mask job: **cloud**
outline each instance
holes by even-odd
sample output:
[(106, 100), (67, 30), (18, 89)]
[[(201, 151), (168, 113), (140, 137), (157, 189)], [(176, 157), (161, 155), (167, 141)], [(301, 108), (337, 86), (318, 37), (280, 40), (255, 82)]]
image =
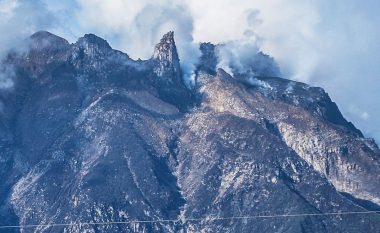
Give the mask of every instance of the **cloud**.
[(262, 39), (255, 31), (255, 27), (263, 22), (259, 17), (260, 12), (257, 10), (246, 10), (246, 16), (247, 28), (244, 32), (241, 38), (225, 42), (217, 46), (217, 52), (219, 63), (218, 61), (217, 67), (223, 69), (229, 73), (234, 74), (248, 74), (252, 76), (280, 76), (281, 74), (278, 66), (274, 59), (267, 55), (263, 54), (260, 50)]
[(24, 39), (33, 33), (39, 30), (47, 29), (56, 24), (55, 18), (47, 9), (45, 4), (41, 1), (37, 0), (33, 1), (25, 0), (0, 0), (0, 16), (2, 20), (0, 22), (0, 30), (1, 34), (0, 41), (0, 56), (3, 56), (8, 50), (12, 48), (16, 48), (22, 45)]
[[(380, 86), (380, 42), (380, 28), (377, 24), (380, 20), (380, 1), (369, 0), (364, 3), (358, 0), (336, 1), (325, 0), (295, 1), (281, 0), (272, 1), (252, 0), (185, 0), (181, 1), (169, 0), (150, 1), (146, 0), (70, 0), (66, 1), (52, 0), (29, 1), (25, 0), (0, 0), (0, 30), (2, 34), (0, 41), (0, 53), (18, 40), (39, 29), (48, 29), (72, 41), (85, 33), (92, 32), (107, 39), (113, 47), (128, 53), (133, 58), (148, 58), (152, 55), (154, 46), (163, 34), (170, 30), (174, 30), (180, 58), (189, 81), (199, 55), (196, 42), (226, 43), (225, 50), (221, 51), (220, 66), (228, 67), (233, 66), (245, 69), (259, 49), (274, 57), (281, 69), (283, 77), (305, 82), (325, 88), (341, 109), (346, 117), (362, 130), (366, 135), (375, 137), (380, 142), (380, 107), (378, 103)], [(350, 106), (360, 106), (360, 114), (350, 110)]]
[[(48, 28), (56, 23), (55, 18), (46, 8), (46, 5), (42, 2), (38, 0), (34, 1), (22, 0), (0, 0), (0, 30), (1, 34), (0, 39), (0, 61), (4, 59), (9, 50), (19, 51), (20, 52), (27, 48), (24, 40), (33, 33), (39, 30)], [(8, 91), (13, 90), (15, 72), (13, 66), (2, 63), (0, 66), (0, 91)]]
[(358, 117), (359, 117), (364, 120), (368, 120), (370, 117), (369, 113), (366, 111), (364, 111), (358, 107), (354, 105), (350, 105), (349, 109), (348, 110), (350, 113)]
[(200, 54), (198, 43), (194, 43), (192, 34), (193, 30), (193, 19), (186, 6), (175, 1), (164, 0), (152, 1), (142, 0), (128, 1), (116, 0), (106, 1), (94, 0), (90, 1), (78, 0), (79, 9), (76, 13), (76, 17), (80, 19), (81, 26), (112, 40), (115, 47), (126, 52), (133, 58), (149, 59), (153, 53), (154, 46), (167, 31), (175, 31), (175, 37), (182, 68), (185, 74), (185, 80), (192, 83), (194, 71)]
[(14, 81), (15, 73), (13, 67), (8, 65), (9, 66), (0, 65), (0, 91), (3, 90), (12, 90), (14, 86)]
[[(244, 40), (246, 30), (254, 28), (253, 32), (261, 38), (259, 48), (276, 59), (279, 64), (284, 77), (323, 87), (338, 104), (344, 115), (365, 133), (365, 135), (375, 137), (380, 142), (380, 111), (380, 107), (378, 103), (380, 86), (380, 44), (378, 40), (380, 36), (380, 28), (377, 24), (380, 20), (380, 2), (373, 0), (364, 2), (356, 0), (338, 1), (318, 0), (304, 1), (298, 0), (290, 1), (280, 0), (274, 1), (248, 0), (224, 0), (212, 1), (188, 0), (190, 10), (194, 17), (194, 38), (198, 41), (207, 41), (218, 43), (225, 41)], [(360, 106), (361, 111), (368, 114), (357, 114), (349, 110), (351, 105)], [(253, 11), (252, 15), (254, 26), (245, 20), (248, 11)]]

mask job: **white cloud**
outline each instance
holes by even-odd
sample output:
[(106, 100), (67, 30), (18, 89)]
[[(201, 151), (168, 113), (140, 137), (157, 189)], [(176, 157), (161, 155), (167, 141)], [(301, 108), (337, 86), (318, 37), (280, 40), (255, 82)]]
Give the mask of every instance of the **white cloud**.
[(89, 29), (94, 32), (117, 41), (116, 48), (126, 51), (131, 57), (147, 59), (152, 55), (154, 46), (167, 31), (175, 31), (176, 42), (178, 49), (179, 55), (187, 80), (191, 77), (195, 68), (200, 52), (197, 44), (193, 42), (193, 20), (192, 16), (188, 11), (185, 5), (179, 4), (175, 1), (167, 0), (152, 1), (144, 0), (125, 1), (121, 0), (102, 1), (98, 0), (87, 1), (83, 0), (78, 0), (79, 8), (76, 15), (83, 28)]
[[(247, 11), (254, 9), (258, 11), (257, 18), (261, 21), (251, 29), (261, 37), (260, 48), (265, 52), (275, 57), (285, 77), (325, 88), (333, 100), (337, 102), (344, 115), (358, 127), (368, 136), (375, 137), (380, 142), (379, 134), (374, 132), (380, 132), (380, 121), (376, 120), (380, 117), (379, 93), (380, 87), (380, 28), (377, 24), (380, 20), (380, 1), (370, 0), (365, 2), (357, 0), (338, 1), (320, 0), (305, 1), (297, 0), (292, 1), (280, 0), (272, 1), (250, 0), (221, 0), (215, 1), (187, 0), (194, 18), (194, 39), (201, 41), (210, 41), (216, 43), (231, 40), (241, 40), (249, 26), (245, 18)], [(359, 106), (366, 110), (359, 114), (353, 113), (349, 110), (351, 105)]]
[(12, 66), (6, 66), (0, 65), (0, 91), (3, 90), (12, 90), (14, 86), (14, 79), (15, 75), (14, 70)]
[[(149, 1), (145, 0), (72, 0), (68, 1), (44, 0), (45, 4), (40, 1), (14, 0), (0, 0), (0, 15), (4, 20), (0, 22), (0, 30), (2, 34), (0, 41), (0, 51), (15, 40), (35, 30), (46, 28), (72, 39), (85, 33), (92, 32), (107, 39), (113, 47), (125, 51), (133, 57), (147, 58), (151, 56), (154, 45), (166, 31), (174, 30), (182, 64), (189, 65), (185, 70), (192, 70), (199, 54), (193, 41), (208, 41), (216, 43), (236, 40), (246, 42), (253, 52), (254, 45), (274, 57), (278, 62), (285, 77), (324, 87), (340, 107), (344, 114), (369, 136), (377, 136), (380, 128), (380, 107), (378, 103), (380, 86), (380, 44), (378, 40), (380, 36), (380, 12), (380, 2), (375, 0), (362, 1), (356, 0), (335, 1), (325, 0), (312, 0), (308, 1), (296, 0), (272, 0), (268, 1), (256, 0), (186, 0), (182, 1), (168, 0)], [(48, 11), (52, 9), (60, 13), (54, 14), (66, 24), (58, 24)], [(361, 107), (363, 114), (354, 113), (349, 109), (352, 105)], [(246, 55), (248, 50), (241, 49)]]
[(368, 120), (370, 118), (370, 114), (366, 111), (365, 111), (358, 107), (354, 105), (351, 105), (348, 110), (349, 113), (356, 116), (357, 117), (359, 117), (363, 120)]
[(6, 51), (13, 47), (14, 48), (19, 46), (26, 37), (38, 30), (44, 29), (48, 28), (55, 23), (55, 19), (53, 15), (47, 10), (45, 4), (38, 0), (34, 1), (22, 0), (0, 0), (0, 15), (1, 19), (0, 24), (0, 30), (1, 34), (0, 41), (0, 56), (4, 55)]
[[(0, 34), (1, 32), (0, 41), (0, 60), (3, 60), (8, 51), (11, 49), (23, 50), (25, 47), (24, 39), (38, 30), (47, 28), (55, 22), (54, 18), (46, 8), (45, 4), (38, 0), (34, 1), (22, 0), (0, 0)], [(15, 75), (13, 67), (2, 64), (0, 66), (0, 90), (12, 90), (14, 86), (14, 75)]]

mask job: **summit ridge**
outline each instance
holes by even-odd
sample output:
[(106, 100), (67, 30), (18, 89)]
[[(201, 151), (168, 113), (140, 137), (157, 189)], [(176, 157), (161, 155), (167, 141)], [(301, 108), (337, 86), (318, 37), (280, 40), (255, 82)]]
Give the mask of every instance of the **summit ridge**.
[[(338, 107), (323, 89), (279, 77), (274, 59), (260, 52), (251, 55), (255, 58), (244, 73), (232, 68), (232, 74), (218, 67), (218, 45), (207, 43), (199, 44), (202, 55), (197, 67), (194, 88), (185, 86), (173, 31), (165, 34), (155, 47), (152, 57), (147, 60), (133, 60), (127, 54), (113, 49), (106, 40), (89, 33), (72, 44), (48, 32), (38, 32), (29, 39), (27, 51), (11, 53), (1, 65), (12, 69), (12, 90), (0, 90), (0, 226), (35, 226), (28, 228), (0, 228), (6, 232), (74, 233), (79, 232), (202, 232), (337, 233), (377, 232), (380, 228), (380, 215), (372, 211), (380, 211), (380, 150), (374, 141), (366, 137), (341, 115)], [(258, 216), (262, 214), (293, 217), (236, 219), (236, 216)], [(329, 214), (327, 213), (362, 213), (367, 214)], [(122, 224), (96, 224), (101, 222)]]

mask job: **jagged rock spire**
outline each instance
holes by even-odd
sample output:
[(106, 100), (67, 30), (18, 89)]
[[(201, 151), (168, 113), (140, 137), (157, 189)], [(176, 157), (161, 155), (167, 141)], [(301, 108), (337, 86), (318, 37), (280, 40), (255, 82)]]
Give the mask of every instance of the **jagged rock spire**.
[(159, 77), (167, 76), (171, 79), (177, 79), (177, 80), (181, 78), (181, 73), (179, 59), (174, 39), (174, 32), (170, 31), (164, 35), (160, 41), (156, 46), (153, 54), (152, 59), (157, 62), (155, 66), (154, 71)]

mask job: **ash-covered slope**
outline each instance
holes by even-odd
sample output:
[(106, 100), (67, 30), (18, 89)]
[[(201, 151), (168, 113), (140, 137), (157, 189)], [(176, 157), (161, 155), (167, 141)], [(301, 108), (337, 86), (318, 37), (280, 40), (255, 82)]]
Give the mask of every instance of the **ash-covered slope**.
[[(0, 91), (0, 225), (41, 225), (36, 227), (0, 228), (0, 232), (289, 232), (380, 232), (380, 214), (318, 215), (324, 213), (380, 210), (380, 151), (373, 141), (365, 138), (353, 125), (345, 120), (336, 106), (322, 89), (275, 77), (269, 77), (273, 60), (262, 53), (255, 55), (261, 64), (252, 64), (252, 72), (228, 74), (217, 68), (216, 45), (201, 44), (202, 57), (198, 67), (195, 87), (189, 88), (184, 84), (173, 32), (166, 34), (156, 46), (151, 59), (134, 61), (124, 53), (112, 49), (106, 41), (92, 34), (86, 35), (73, 44), (48, 32), (38, 32), (28, 39), (29, 49), (22, 53), (10, 53), (3, 63), (7, 67), (12, 67), (14, 75), (9, 77), (14, 86)], [(307, 215), (288, 217), (256, 218), (230, 218), (243, 216), (301, 214)], [(78, 224), (84, 223), (127, 222), (122, 224)], [(144, 223), (134, 223), (130, 221), (149, 221)], [(67, 225), (49, 226), (58, 223)]]

